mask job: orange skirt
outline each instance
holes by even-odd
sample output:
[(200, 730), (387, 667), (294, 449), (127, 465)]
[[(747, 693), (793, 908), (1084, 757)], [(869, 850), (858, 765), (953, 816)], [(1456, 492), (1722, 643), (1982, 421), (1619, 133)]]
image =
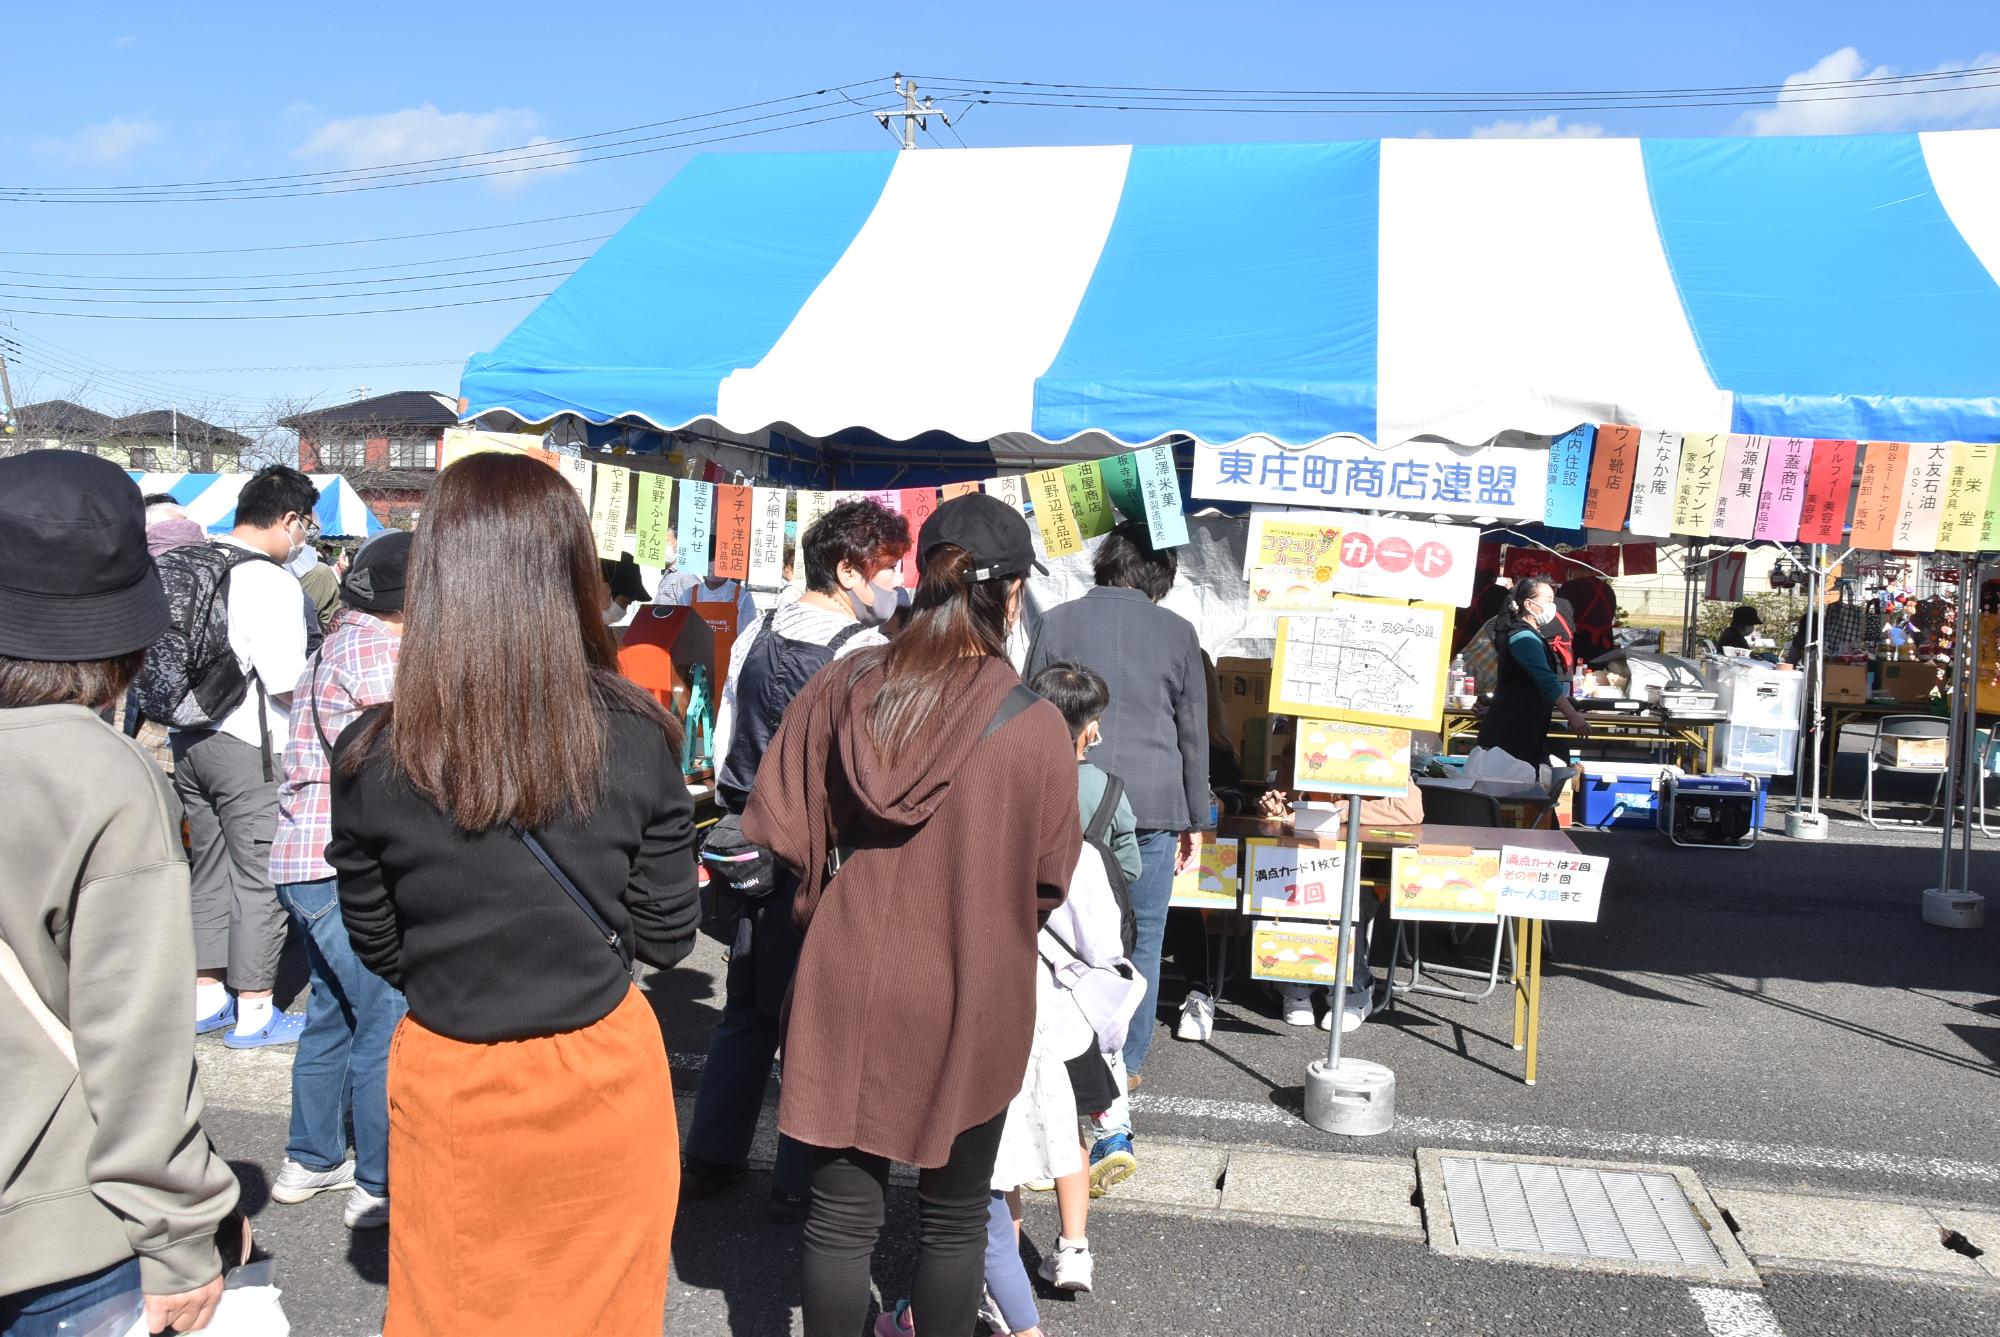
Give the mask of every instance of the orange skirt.
[(679, 1180), (678, 1138), (668, 1061), (655, 1015), (635, 987), (610, 1015), (578, 1031), (520, 1041), (473, 1045), (443, 1037), (406, 1016), (393, 1038), (388, 1071), (391, 1195), (394, 1203), (385, 1337), (443, 1337), (489, 1331), (606, 1337), (657, 1337), (663, 1326)]

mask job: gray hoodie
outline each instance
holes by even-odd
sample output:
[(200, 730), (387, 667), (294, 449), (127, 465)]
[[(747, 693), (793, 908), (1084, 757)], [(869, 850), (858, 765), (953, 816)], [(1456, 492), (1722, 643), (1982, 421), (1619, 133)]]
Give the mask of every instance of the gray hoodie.
[(36, 994), (73, 1034), (78, 1066), (74, 1069), (10, 991), (0, 990), (0, 1295), (76, 1278), (138, 1256), (144, 1292), (169, 1295), (202, 1286), (221, 1271), (213, 1232), (238, 1202), (237, 1179), (200, 1127), (203, 1103), (193, 1063), (192, 986), (194, 971), (188, 870), (180, 838), (181, 807), (145, 751), (80, 706), (0, 708), (0, 935), (17, 955)]

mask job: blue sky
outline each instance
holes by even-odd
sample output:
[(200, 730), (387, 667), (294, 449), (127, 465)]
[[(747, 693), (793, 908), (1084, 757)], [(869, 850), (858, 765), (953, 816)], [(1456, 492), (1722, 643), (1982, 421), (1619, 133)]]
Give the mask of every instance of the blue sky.
[[(883, 76), (855, 98), (884, 106), (893, 69), (975, 79), (1207, 87), (1479, 91), (1760, 85), (2000, 64), (2000, 25), (1990, 0), (1903, 5), (1693, 0), (1649, 7), (1603, 3), (1197, 3), (821, 4), (537, 3), (170, 6), (79, 2), (17, 7), (6, 28), (10, 95), (0, 130), (0, 187), (79, 188), (323, 172), (531, 145)], [(526, 294), (552, 286), (525, 276), (569, 267), (458, 272), (586, 256), (622, 213), (410, 241), (263, 250), (540, 219), (643, 203), (689, 156), (686, 147), (582, 164), (559, 145), (530, 151), (539, 170), (403, 189), (222, 202), (0, 203), (0, 333), (21, 343), (16, 399), (75, 397), (116, 412), (177, 401), (250, 426), (268, 419), (272, 402), (340, 402), (359, 388), (455, 390), (463, 357), (492, 346), (533, 304), (528, 300), (345, 318), (214, 321), (71, 319), (20, 312), (308, 312)], [(1207, 115), (974, 106), (959, 129), (968, 145), (1372, 138), (1416, 134), (1708, 135), (1866, 132), (2000, 124), (2000, 88), (1935, 97), (1557, 115)], [(744, 152), (892, 146), (878, 124), (843, 103), (828, 122), (714, 146)], [(99, 296), (88, 288), (204, 286), (230, 282), (287, 300), (236, 307), (124, 306), (33, 299)], [(375, 301), (298, 302), (304, 284), (425, 275), (403, 286), (488, 283), (416, 296), (377, 283)], [(137, 256), (132, 251), (200, 251), (202, 256)]]

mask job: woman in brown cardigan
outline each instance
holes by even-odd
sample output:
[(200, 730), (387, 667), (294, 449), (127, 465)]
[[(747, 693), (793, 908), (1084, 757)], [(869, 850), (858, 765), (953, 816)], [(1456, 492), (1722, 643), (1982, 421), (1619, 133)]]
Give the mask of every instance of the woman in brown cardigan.
[(1003, 652), (1034, 557), (1025, 520), (998, 499), (975, 493), (945, 503), (924, 525), (918, 540), (920, 577), (905, 629), (888, 648), (860, 652), (818, 674), (794, 701), (763, 760), (743, 821), (746, 834), (801, 872), (795, 913), (807, 932), (788, 1010), (780, 1130), (812, 1149), (814, 1170), (803, 1274), (805, 1337), (854, 1337), (868, 1312), (872, 1252), (883, 1221), (889, 1163), (919, 1166), (921, 1239), (910, 1310), (919, 1330), (943, 1335), (970, 1330), (980, 1297), (989, 1184), (1005, 1113), (1022, 1080), (1034, 1028), (1035, 939), (1041, 916), (1064, 897), (1081, 843), (1070, 735), (1056, 708), (1025, 693)]

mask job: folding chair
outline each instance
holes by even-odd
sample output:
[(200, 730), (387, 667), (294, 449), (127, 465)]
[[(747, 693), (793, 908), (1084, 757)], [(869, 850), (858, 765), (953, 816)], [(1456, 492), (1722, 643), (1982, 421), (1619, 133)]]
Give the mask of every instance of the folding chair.
[(1948, 719), (1927, 715), (1893, 715), (1883, 717), (1879, 723), (1876, 736), (1865, 758), (1863, 818), (1871, 828), (1881, 829), (1873, 814), (1874, 777), (1877, 771), (1930, 774), (1936, 777), (1936, 788), (1931, 802), (1919, 824), (1927, 822), (1931, 813), (1939, 807), (1949, 761), (1936, 765), (1898, 765), (1889, 760), (1885, 744), (1893, 739), (1940, 739), (1949, 737), (1950, 723)]
[[(1488, 971), (1441, 965), (1424, 966), (1421, 955), (1421, 922), (1398, 921), (1389, 968), (1389, 995), (1419, 993), (1479, 1002), (1491, 995), (1499, 983), (1503, 944), (1512, 952), (1511, 934), (1507, 933), (1507, 919), (1503, 917), (1497, 922), (1492, 956)], [(1454, 787), (1419, 783), (1424, 803), (1425, 822), (1447, 825), (1498, 828), (1502, 825), (1502, 810), (1498, 799)], [(1485, 988), (1477, 992), (1423, 982), (1425, 973), (1487, 980)], [(1411, 975), (1406, 983), (1398, 984), (1395, 979), (1396, 968), (1405, 962), (1405, 934), (1409, 943), (1407, 962)]]

